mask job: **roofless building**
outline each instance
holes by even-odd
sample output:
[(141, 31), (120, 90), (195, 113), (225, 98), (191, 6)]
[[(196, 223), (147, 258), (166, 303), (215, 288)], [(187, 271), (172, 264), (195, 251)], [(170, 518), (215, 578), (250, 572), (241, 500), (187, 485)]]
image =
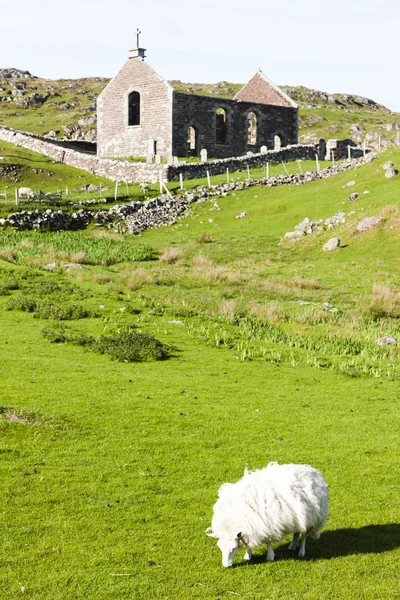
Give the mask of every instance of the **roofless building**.
[(163, 157), (199, 155), (202, 148), (207, 149), (208, 157), (223, 158), (245, 155), (248, 151), (259, 152), (262, 145), (269, 149), (298, 143), (298, 109), (292, 99), (273, 83), (260, 71), (230, 100), (178, 92), (152, 69), (145, 60), (145, 49), (139, 46), (139, 31), (137, 31), (137, 47), (129, 52), (128, 60), (99, 96), (97, 106), (98, 121), (97, 142), (98, 155), (105, 157), (152, 156), (157, 154)]

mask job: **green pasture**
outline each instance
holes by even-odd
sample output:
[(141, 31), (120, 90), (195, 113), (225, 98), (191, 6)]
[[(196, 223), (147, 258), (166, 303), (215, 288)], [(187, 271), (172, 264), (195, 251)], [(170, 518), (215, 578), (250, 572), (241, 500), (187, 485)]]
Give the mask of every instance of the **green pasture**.
[[(0, 231), (0, 435), (2, 538), (0, 565), (1, 598), (184, 599), (215, 600), (223, 598), (337, 600), (400, 598), (398, 573), (400, 528), (398, 494), (400, 370), (398, 345), (378, 347), (375, 339), (388, 335), (400, 340), (399, 179), (386, 180), (382, 166), (388, 159), (399, 165), (400, 150), (389, 150), (367, 166), (303, 186), (254, 187), (192, 205), (189, 215), (171, 226), (147, 231), (134, 239), (96, 228), (63, 234)], [(216, 542), (205, 535), (221, 482), (239, 480), (245, 468), (261, 468), (271, 460), (311, 464), (322, 471), (330, 486), (331, 514), (319, 541), (308, 541), (304, 561), (287, 553), (287, 540), (275, 545), (276, 562), (267, 564), (265, 547), (257, 549), (250, 564), (244, 564), (239, 551), (233, 569), (224, 569)], [(294, 243), (278, 242), (304, 218), (325, 219), (342, 210), (347, 213), (346, 224)], [(167, 350), (162, 354), (99, 353), (90, 339), (112, 344), (157, 341)], [(382, 222), (371, 231), (354, 233), (362, 217), (381, 216)], [(342, 239), (339, 250), (324, 253), (323, 244), (332, 236)], [(351, 203), (347, 197), (356, 190), (360, 197)], [(45, 270), (49, 262), (55, 262), (54, 271)]]

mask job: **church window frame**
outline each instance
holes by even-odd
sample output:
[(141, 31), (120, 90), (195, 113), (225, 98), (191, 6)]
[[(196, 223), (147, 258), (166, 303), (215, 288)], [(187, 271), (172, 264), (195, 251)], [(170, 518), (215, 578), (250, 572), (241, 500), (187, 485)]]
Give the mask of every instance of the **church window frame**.
[(141, 93), (137, 90), (131, 90), (128, 95), (128, 127), (137, 127), (141, 125)]

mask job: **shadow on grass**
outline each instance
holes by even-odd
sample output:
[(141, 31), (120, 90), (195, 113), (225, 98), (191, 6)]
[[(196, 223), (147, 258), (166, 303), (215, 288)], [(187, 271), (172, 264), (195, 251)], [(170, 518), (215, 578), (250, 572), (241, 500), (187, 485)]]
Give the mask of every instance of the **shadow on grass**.
[[(348, 528), (322, 532), (320, 539), (316, 541), (308, 539), (306, 545), (306, 555), (305, 560), (324, 560), (342, 556), (347, 556), (359, 554), (380, 553), (386, 552), (400, 547), (400, 524), (385, 524), (383, 525), (370, 525), (355, 529)], [(292, 552), (288, 550), (288, 543), (275, 548), (276, 560), (285, 560), (291, 557), (297, 559), (297, 552)], [(266, 552), (260, 555), (256, 555), (252, 557), (251, 564), (257, 564), (266, 562)]]

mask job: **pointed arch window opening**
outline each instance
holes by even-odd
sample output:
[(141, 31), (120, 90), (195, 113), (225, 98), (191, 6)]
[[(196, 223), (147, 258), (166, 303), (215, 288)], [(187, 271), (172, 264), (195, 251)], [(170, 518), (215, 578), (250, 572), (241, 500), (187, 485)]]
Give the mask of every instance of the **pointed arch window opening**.
[(187, 150), (189, 155), (192, 156), (196, 156), (197, 154), (197, 132), (195, 127), (194, 126), (190, 126), (188, 127), (187, 138)]
[(226, 110), (222, 108), (218, 108), (216, 111), (216, 144), (227, 144), (227, 115)]
[(134, 91), (129, 94), (128, 101), (128, 126), (136, 126), (140, 125), (140, 112), (141, 106), (140, 92)]
[(256, 145), (257, 143), (257, 117), (256, 113), (252, 112), (249, 112), (247, 118), (248, 127), (247, 132), (247, 144), (250, 145)]

